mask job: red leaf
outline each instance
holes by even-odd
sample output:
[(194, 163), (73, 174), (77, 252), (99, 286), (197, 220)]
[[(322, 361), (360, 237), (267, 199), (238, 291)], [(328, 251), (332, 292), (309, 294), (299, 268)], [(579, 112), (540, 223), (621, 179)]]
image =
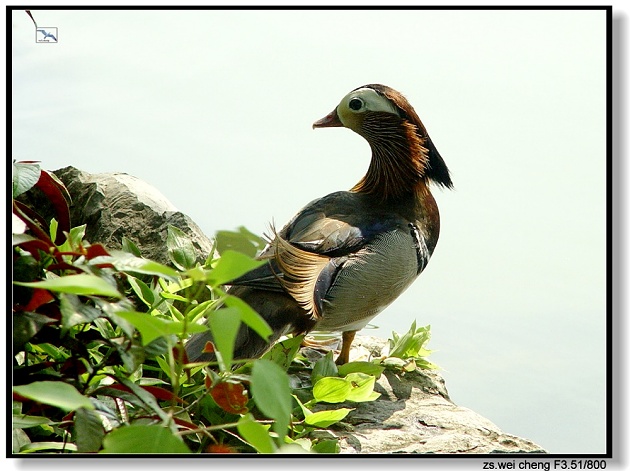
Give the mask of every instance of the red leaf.
[(47, 227), (47, 223), (35, 212), (22, 202), (13, 200), (13, 213), (19, 217), (27, 226), (34, 236), (50, 246), (54, 246), (48, 235), (44, 230), (43, 227)]
[(225, 453), (229, 454), (238, 453), (238, 451), (234, 448), (224, 444), (211, 444), (206, 448), (206, 452), (209, 453), (221, 453), (221, 454)]
[(153, 386), (140, 386), (145, 390), (155, 396), (158, 400), (170, 401), (174, 400), (181, 403), (185, 403), (187, 402), (175, 395), (171, 392), (159, 387)]
[(63, 363), (60, 369), (60, 373), (68, 374), (73, 376), (77, 376), (86, 373), (87, 369), (84, 363), (77, 358), (71, 357)]
[(64, 256), (79, 257), (85, 254), (83, 252), (73, 251), (63, 251), (65, 252), (60, 251), (56, 251), (54, 255), (57, 261), (61, 263), (64, 259), (63, 258)]
[[(174, 400), (181, 403), (185, 403), (187, 402), (175, 395), (171, 392), (159, 387), (153, 386), (139, 386), (151, 394), (158, 399), (168, 401)], [(109, 388), (130, 393), (133, 394), (133, 391), (128, 387), (124, 385), (120, 384), (112, 384), (107, 386), (104, 388)]]
[(27, 305), (22, 309), (25, 311), (34, 311), (41, 306), (55, 299), (50, 292), (44, 289), (39, 288), (35, 288), (33, 291), (32, 296)]
[(17, 244), (17, 246), (28, 252), (38, 261), (41, 259), (39, 251), (50, 253), (50, 249), (55, 246), (50, 243), (50, 244), (46, 241), (36, 239)]
[(78, 273), (78, 272), (82, 272), (85, 271), (81, 268), (72, 265), (66, 262), (62, 262), (60, 263), (52, 264), (46, 268), (48, 271), (59, 270), (72, 270)]
[(246, 405), (248, 401), (248, 397), (247, 392), (242, 384), (236, 383), (223, 382), (216, 385), (210, 392), (211, 395), (219, 407), (230, 413), (237, 414), (242, 414), (248, 411)]
[(99, 256), (108, 256), (110, 255), (104, 247), (103, 245), (99, 244), (93, 244), (87, 248), (87, 252), (86, 257), (89, 260)]
[(188, 380), (190, 381), (191, 375), (190, 369), (186, 365), (190, 362), (186, 351), (182, 344), (178, 346), (173, 347), (172, 351), (175, 361), (184, 366), (184, 371), (186, 374)]
[(59, 303), (47, 303), (40, 306), (37, 312), (57, 321), (61, 320), (61, 315)]
[(15, 392), (12, 392), (12, 400), (16, 402), (19, 402), (24, 403), (28, 401), (30, 401), (30, 399), (23, 396)]
[(92, 266), (103, 269), (106, 268), (110, 268), (114, 269), (115, 267), (113, 264), (109, 263), (104, 263), (100, 264), (95, 264)]
[(191, 422), (175, 417), (173, 417), (173, 421), (179, 426), (190, 430), (195, 430), (199, 429), (199, 426)]
[[(13, 201), (14, 205), (13, 212), (21, 218), (30, 227), (30, 223), (36, 224), (39, 229), (43, 229), (48, 227), (48, 223), (42, 216), (29, 206), (19, 201)], [(48, 235), (45, 233), (46, 237)]]
[(185, 364), (189, 363), (189, 360), (186, 352), (184, 348), (182, 347), (175, 346), (172, 350), (173, 356), (175, 360), (176, 361), (181, 364)]
[(42, 169), (40, 174), (40, 178), (35, 186), (41, 190), (47, 197), (51, 203), (55, 211), (57, 217), (58, 225), (57, 237), (55, 243), (62, 244), (65, 238), (64, 232), (69, 232), (71, 227), (69, 207), (69, 196), (65, 187), (59, 180), (48, 172)]
[(72, 426), (72, 422), (74, 419), (75, 411), (72, 411), (63, 417), (61, 422), (58, 426), (61, 428), (68, 428), (71, 424)]

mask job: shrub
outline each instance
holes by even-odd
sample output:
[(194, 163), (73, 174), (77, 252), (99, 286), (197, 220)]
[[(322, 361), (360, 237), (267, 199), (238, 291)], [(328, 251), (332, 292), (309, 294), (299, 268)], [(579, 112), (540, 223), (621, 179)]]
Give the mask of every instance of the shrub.
[[(203, 264), (195, 263), (191, 242), (178, 228), (170, 227), (166, 243), (172, 268), (144, 258), (132, 242), (123, 238), (123, 251), (114, 251), (85, 239), (85, 226), (71, 227), (69, 212), (69, 195), (61, 182), (34, 162), (13, 162), (13, 453), (272, 453), (277, 451), (335, 453), (340, 450), (335, 436), (320, 432), (343, 420), (353, 409), (339, 406), (377, 399), (373, 384), (386, 366), (403, 371), (432, 365), (422, 358), (430, 352), (422, 347), (429, 338), (429, 327), (416, 329), (415, 323), (407, 334), (390, 339), (391, 356), (367, 362), (352, 362), (337, 368), (330, 352), (313, 365), (298, 352), (303, 336), (285, 338), (259, 359), (233, 360), (233, 341), (242, 321), (265, 338), (272, 332), (264, 320), (247, 304), (225, 292), (221, 286), (261, 264), (252, 257), (263, 241), (245, 229), (218, 232), (216, 242), (222, 254), (211, 253)], [(211, 329), (217, 361), (213, 363), (189, 363), (183, 344), (191, 334)], [(53, 208), (54, 218), (49, 222), (17, 197), (32, 191), (43, 191)]]

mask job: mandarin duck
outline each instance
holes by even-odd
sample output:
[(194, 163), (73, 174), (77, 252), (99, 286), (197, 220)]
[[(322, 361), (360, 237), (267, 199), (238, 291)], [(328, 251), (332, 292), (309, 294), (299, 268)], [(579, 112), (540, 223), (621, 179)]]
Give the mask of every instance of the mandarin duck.
[[(364, 137), (370, 145), (372, 153), (370, 165), (364, 177), (348, 191), (338, 191), (310, 202), (276, 233), (258, 257), (268, 262), (232, 282), (227, 292), (244, 300), (266, 320), (274, 333), (267, 341), (243, 324), (236, 339), (234, 358), (255, 358), (260, 356), (282, 335), (307, 333), (314, 330), (342, 332), (342, 345), (336, 364), (348, 363), (351, 344), (356, 333), (399, 296), (425, 268), (438, 241), (440, 222), (438, 208), (429, 188), (430, 183), (452, 189), (450, 172), (415, 111), (402, 94), (385, 85), (371, 84), (357, 88), (345, 96), (333, 111), (313, 124), (313, 128), (346, 127)], [(211, 361), (214, 355), (203, 352), (207, 341), (212, 341), (211, 333), (194, 334), (185, 348), (191, 361)]]

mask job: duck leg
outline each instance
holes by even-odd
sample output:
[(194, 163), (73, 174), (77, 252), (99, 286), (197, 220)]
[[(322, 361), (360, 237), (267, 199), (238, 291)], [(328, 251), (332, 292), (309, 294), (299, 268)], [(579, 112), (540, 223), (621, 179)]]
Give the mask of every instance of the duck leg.
[(341, 351), (335, 363), (338, 365), (343, 365), (349, 361), (349, 356), (350, 352), (351, 344), (355, 337), (357, 331), (344, 331), (342, 334), (342, 344)]

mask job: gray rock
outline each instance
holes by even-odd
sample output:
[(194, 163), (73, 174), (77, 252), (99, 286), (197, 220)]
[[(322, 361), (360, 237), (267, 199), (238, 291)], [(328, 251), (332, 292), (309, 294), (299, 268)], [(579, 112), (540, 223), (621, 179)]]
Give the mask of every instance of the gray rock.
[[(339, 438), (342, 454), (401, 454), (426, 453), (436, 454), (547, 453), (543, 448), (529, 440), (505, 433), (490, 421), (471, 410), (454, 404), (449, 397), (443, 378), (437, 371), (416, 369), (403, 374), (386, 369), (377, 382), (374, 390), (382, 394), (376, 401), (359, 403), (342, 403), (339, 407), (356, 408), (345, 418), (345, 427), (338, 427), (328, 432)], [(350, 360), (366, 360), (386, 353), (387, 341), (376, 337), (356, 336)]]
[(66, 186), (72, 198), (71, 211), (72, 226), (86, 224), (86, 239), (91, 243), (100, 243), (109, 249), (120, 249), (123, 236), (135, 243), (140, 250), (143, 257), (165, 264), (171, 265), (166, 248), (167, 229), (169, 225), (177, 227), (191, 237), (195, 250), (197, 260), (203, 263), (212, 249), (212, 242), (188, 216), (182, 213), (157, 190), (142, 180), (124, 173), (113, 173), (91, 174), (72, 167), (66, 167), (53, 172)]

